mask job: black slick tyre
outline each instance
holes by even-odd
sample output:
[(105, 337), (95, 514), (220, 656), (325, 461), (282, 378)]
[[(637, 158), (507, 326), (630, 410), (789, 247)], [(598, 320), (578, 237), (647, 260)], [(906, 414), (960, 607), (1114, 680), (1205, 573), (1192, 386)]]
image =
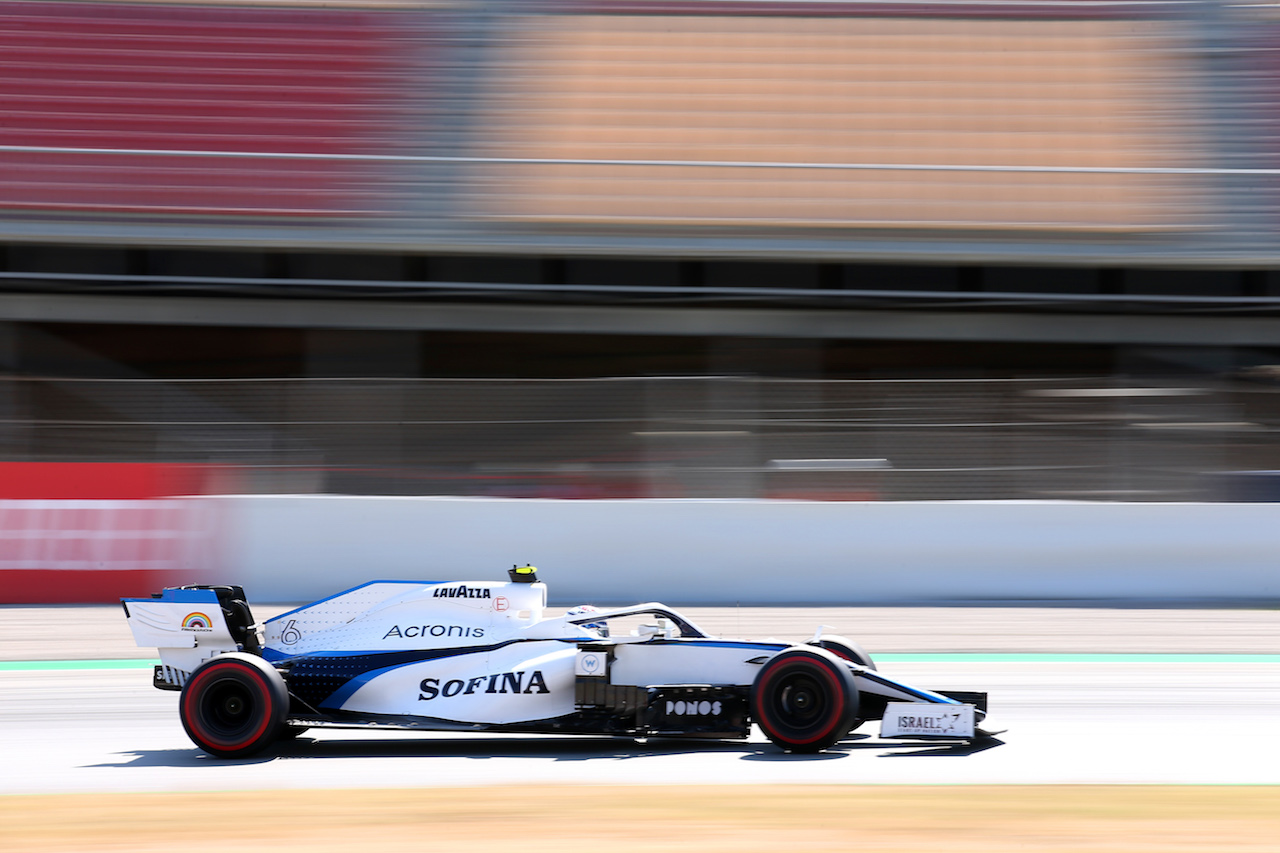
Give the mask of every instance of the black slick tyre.
[(832, 652), (838, 657), (872, 670), (876, 670), (876, 666), (870, 654), (856, 642), (840, 636), (823, 636), (815, 643), (810, 644)]
[[(870, 654), (856, 642), (840, 636), (831, 635), (822, 637), (815, 643), (808, 644), (828, 650), (838, 657), (864, 667), (871, 670), (876, 670), (876, 666)], [(866, 721), (861, 718), (855, 718), (850, 727), (849, 732), (856, 730)]]
[(763, 664), (752, 685), (750, 696), (752, 715), (764, 734), (776, 745), (790, 752), (813, 753), (834, 745), (848, 733), (855, 723), (859, 698), (852, 672), (843, 661), (827, 650), (802, 646), (784, 650)]
[(188, 735), (195, 744), (209, 754), (221, 758), (236, 758), (254, 754), (274, 742), (281, 732), (289, 706), (288, 690), (280, 673), (262, 658), (242, 653), (230, 653), (212, 658), (196, 670), (183, 689), (179, 701), (180, 719)]

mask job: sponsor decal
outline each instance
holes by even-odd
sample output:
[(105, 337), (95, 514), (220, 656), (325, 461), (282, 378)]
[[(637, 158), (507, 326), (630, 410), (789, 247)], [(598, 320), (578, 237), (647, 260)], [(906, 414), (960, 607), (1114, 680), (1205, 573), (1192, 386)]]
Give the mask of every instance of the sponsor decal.
[(974, 705), (938, 705), (919, 703), (889, 703), (882, 720), (881, 737), (923, 736), (928, 737), (974, 737)]
[(297, 620), (289, 620), (282, 631), (280, 636), (282, 644), (289, 645), (294, 645), (300, 641), (301, 637), (300, 631), (295, 626)]
[(898, 727), (943, 733), (954, 731), (956, 722), (959, 718), (959, 714), (951, 714), (943, 716), (929, 716), (899, 715), (897, 722)]
[(509, 600), (503, 596), (498, 596), (494, 601), (494, 610), (501, 612), (509, 609)]
[(471, 695), (476, 693), (495, 694), (545, 694), (550, 692), (541, 671), (535, 670), (528, 674), (524, 671), (498, 673), (466, 679), (454, 679), (441, 682), (440, 678), (429, 678), (421, 680), (419, 701), (429, 701), (439, 697), (450, 698), (460, 695)]
[(668, 700), (665, 704), (665, 716), (719, 716), (722, 711), (722, 702), (710, 700), (694, 701)]
[(480, 638), (484, 636), (485, 628), (477, 627), (453, 625), (426, 625), (402, 627), (398, 625), (394, 625), (384, 634), (383, 639), (394, 638), (457, 637), (468, 638)]
[(488, 588), (483, 588), (469, 587), (464, 584), (456, 586), (436, 588), (433, 593), (433, 597), (454, 598), (491, 599), (491, 590)]
[(195, 631), (212, 631), (212, 621), (209, 616), (201, 612), (193, 612), (186, 615), (182, 621), (182, 630)]
[(574, 670), (575, 676), (607, 676), (608, 664), (608, 656), (606, 652), (600, 651), (589, 651), (579, 650), (575, 658), (575, 666)]

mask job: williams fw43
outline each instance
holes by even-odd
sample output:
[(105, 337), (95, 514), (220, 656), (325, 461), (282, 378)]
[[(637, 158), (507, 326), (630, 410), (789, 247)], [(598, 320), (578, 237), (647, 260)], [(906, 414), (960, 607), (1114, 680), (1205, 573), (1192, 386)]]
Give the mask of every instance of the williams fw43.
[(656, 602), (602, 611), (585, 605), (558, 616), (544, 616), (548, 592), (531, 567), (512, 568), (509, 582), (373, 581), (256, 624), (239, 586), (190, 586), (168, 589), (149, 599), (122, 599), (137, 644), (160, 650), (153, 685), (180, 692), (179, 717), (192, 742), (215, 757), (249, 756), (312, 727), (359, 727), (468, 732), (568, 733), (630, 737), (747, 738), (753, 723), (776, 745), (791, 752), (815, 752), (831, 747), (867, 720), (881, 720), (881, 736), (970, 741), (985, 735), (986, 694), (922, 690), (881, 675), (866, 652), (849, 640), (819, 634), (805, 644), (711, 638), (678, 612)]

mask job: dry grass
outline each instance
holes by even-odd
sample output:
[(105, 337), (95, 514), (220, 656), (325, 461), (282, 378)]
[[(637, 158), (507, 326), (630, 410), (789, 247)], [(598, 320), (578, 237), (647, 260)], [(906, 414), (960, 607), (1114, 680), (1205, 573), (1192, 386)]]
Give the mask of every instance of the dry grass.
[(377, 851), (466, 850), (470, 853), (519, 850), (523, 853), (605, 848), (613, 851), (671, 849), (716, 853), (855, 850), (888, 853), (945, 849), (962, 853), (1021, 851), (1086, 851), (1090, 853), (1175, 853), (1182, 851), (1268, 851), (1280, 850), (1280, 787), (965, 786), (961, 787), (570, 787), (532, 786), (498, 788), (14, 796), (0, 798), (0, 846), (6, 851), (154, 851), (194, 853), (234, 851)]

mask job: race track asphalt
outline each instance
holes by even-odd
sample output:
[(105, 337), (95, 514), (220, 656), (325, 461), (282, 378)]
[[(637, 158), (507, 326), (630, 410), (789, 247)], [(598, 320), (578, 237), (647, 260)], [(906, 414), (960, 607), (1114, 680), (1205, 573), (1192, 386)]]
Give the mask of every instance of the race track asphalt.
[[(147, 661), (155, 651), (134, 648), (119, 607), (0, 608), (0, 753), (7, 758), (0, 794), (71, 792), (338, 788), (536, 784), (1016, 784), (1027, 783), (1280, 784), (1280, 613), (1262, 610), (1069, 608), (690, 608), (685, 612), (714, 634), (802, 640), (820, 623), (860, 642), (878, 656), (881, 672), (925, 688), (986, 690), (991, 696), (990, 726), (1008, 731), (994, 740), (959, 746), (880, 740), (874, 724), (818, 757), (785, 755), (757, 735), (746, 743), (324, 730), (310, 733), (273, 754), (232, 761), (213, 761), (188, 742), (176, 715), (177, 695), (152, 689)], [(260, 619), (283, 608), (256, 608)]]

